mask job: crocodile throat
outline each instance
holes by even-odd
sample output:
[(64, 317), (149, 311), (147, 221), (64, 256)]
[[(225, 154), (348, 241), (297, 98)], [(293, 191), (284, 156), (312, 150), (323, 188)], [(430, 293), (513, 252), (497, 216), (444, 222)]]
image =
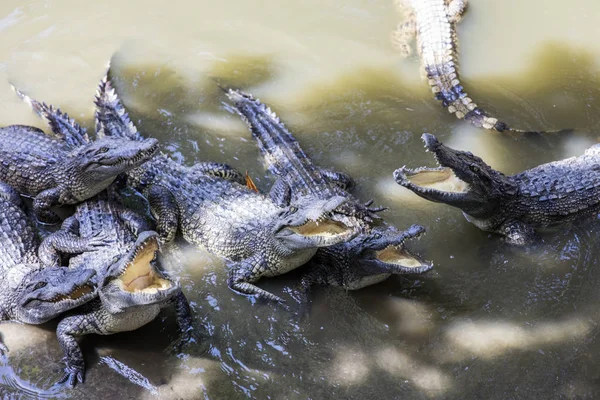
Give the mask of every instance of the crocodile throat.
[(167, 280), (159, 277), (152, 263), (155, 259), (159, 250), (159, 246), (156, 237), (142, 244), (136, 251), (135, 256), (132, 261), (128, 263), (124, 271), (119, 278), (120, 286), (122, 290), (129, 292), (140, 292), (155, 293), (159, 291), (171, 288), (172, 283)]
[(469, 184), (458, 178), (452, 169), (445, 167), (441, 167), (436, 169), (423, 168), (415, 170), (405, 170), (406, 179), (414, 185), (421, 188), (432, 189), (443, 192), (456, 193), (467, 193), (469, 190)]

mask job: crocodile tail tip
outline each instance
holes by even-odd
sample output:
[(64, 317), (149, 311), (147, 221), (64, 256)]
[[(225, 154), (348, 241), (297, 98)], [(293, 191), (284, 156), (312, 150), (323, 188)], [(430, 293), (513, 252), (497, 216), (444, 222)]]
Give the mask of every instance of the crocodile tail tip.
[(34, 107), (33, 102), (35, 101), (27, 95), (16, 87), (15, 85), (10, 82), (9, 83), (9, 84), (14, 92), (16, 93), (19, 98), (20, 98), (32, 107)]

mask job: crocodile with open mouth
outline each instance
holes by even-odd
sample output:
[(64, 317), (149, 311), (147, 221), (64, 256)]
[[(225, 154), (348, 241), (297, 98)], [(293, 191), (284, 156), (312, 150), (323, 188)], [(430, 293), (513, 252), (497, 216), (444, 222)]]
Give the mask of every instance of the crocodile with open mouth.
[[(65, 220), (60, 230), (49, 235), (42, 243), (39, 249), (40, 258), (47, 264), (53, 265), (64, 256), (73, 255), (69, 260), (69, 269), (93, 268), (98, 272), (98, 298), (73, 311), (58, 324), (57, 331), (59, 342), (66, 356), (66, 373), (61, 381), (73, 386), (77, 381), (83, 382), (85, 367), (83, 356), (75, 337), (88, 334), (106, 335), (138, 329), (156, 318), (161, 308), (171, 305), (175, 306), (182, 344), (192, 340), (192, 320), (188, 302), (182, 292), (179, 284), (163, 273), (161, 265), (159, 238), (144, 218), (102, 194), (77, 206), (75, 214)], [(82, 253), (75, 250), (77, 243), (96, 237), (103, 237), (104, 245)]]
[(347, 201), (334, 211), (334, 217), (350, 225), (355, 225), (360, 233), (350, 241), (319, 249), (307, 267), (307, 272), (302, 276), (301, 287), (305, 293), (313, 283), (341, 286), (346, 289), (354, 290), (386, 280), (391, 274), (415, 274), (427, 272), (432, 268), (431, 264), (424, 263), (406, 249), (403, 243), (408, 239), (420, 237), (426, 229), (416, 225), (401, 233), (390, 225), (372, 226), (376, 217), (373, 213), (380, 210), (358, 202), (349, 192), (354, 185), (351, 177), (340, 173), (323, 170), (314, 165), (301, 148), (296, 140), (273, 111), (251, 95), (237, 90), (229, 89), (226, 93), (233, 102), (237, 111), (248, 125), (270, 170), (280, 177), (271, 192), (273, 198), (285, 198), (287, 202), (301, 199), (342, 197)]
[(309, 204), (316, 201), (329, 201), (340, 198), (341, 204), (331, 212), (331, 218), (355, 229), (359, 232), (368, 231), (374, 222), (380, 218), (374, 214), (384, 208), (371, 208), (369, 202), (366, 206), (348, 192), (355, 185), (351, 177), (341, 173), (322, 169), (317, 167), (302, 149), (297, 141), (271, 109), (249, 94), (238, 90), (230, 89), (225, 92), (229, 99), (233, 102), (235, 111), (239, 114), (246, 123), (258, 143), (262, 155), (269, 170), (278, 177), (270, 192), (270, 196), (274, 201), (283, 206), (291, 204)]
[(467, 0), (395, 0), (399, 7), (406, 12), (406, 21), (399, 25), (393, 36), (393, 41), (396, 47), (406, 56), (411, 54), (410, 42), (416, 35), (418, 52), (430, 86), (437, 100), (441, 101), (444, 107), (458, 118), (463, 119), (478, 127), (490, 130), (524, 132), (519, 130), (511, 128), (505, 123), (493, 117), (476, 105), (464, 90), (459, 80), (457, 68), (457, 38), (455, 25), (459, 21), (467, 6)]
[(33, 197), (33, 208), (39, 220), (46, 223), (57, 223), (60, 219), (51, 209), (52, 205), (76, 204), (97, 194), (108, 187), (118, 175), (139, 165), (155, 154), (159, 143), (154, 139), (135, 141), (124, 138), (103, 138), (90, 142), (87, 133), (71, 118), (60, 110), (34, 100), (15, 89), (18, 95), (28, 103), (40, 116), (49, 121), (54, 135), (50, 135), (35, 127), (16, 125), (0, 128), (0, 181), (6, 182), (22, 195)]
[[(21, 200), (17, 192), (7, 184), (0, 182), (0, 321), (10, 320), (30, 324), (41, 324), (91, 300), (96, 296), (96, 286), (93, 281), (96, 273), (93, 269), (85, 268), (71, 270), (58, 266), (45, 268), (37, 256), (37, 251), (39, 243), (35, 232), (22, 207)], [(0, 354), (7, 350), (6, 346), (0, 342)]]
[[(357, 232), (352, 227), (332, 218), (332, 212), (345, 200), (339, 197), (331, 199), (317, 200), (310, 204), (281, 206), (233, 179), (227, 179), (226, 175), (240, 176), (230, 166), (214, 163), (202, 163), (189, 167), (181, 164), (162, 154), (128, 172), (126, 176), (126, 184), (142, 192), (148, 198), (152, 212), (157, 220), (158, 230), (166, 240), (170, 240), (178, 229), (186, 241), (228, 259), (228, 286), (237, 292), (284, 303), (283, 299), (254, 285), (261, 277), (270, 277), (285, 273), (302, 265), (314, 255), (318, 248), (335, 244), (351, 239)], [(141, 136), (132, 123), (109, 81), (105, 80), (100, 86), (96, 100), (98, 130), (108, 135), (140, 140)], [(112, 116), (110, 124), (106, 122), (108, 116)]]
[(431, 270), (433, 265), (422, 260), (407, 249), (405, 245), (406, 241), (414, 239), (420, 239), (426, 229), (418, 225), (413, 225), (405, 231), (398, 231), (390, 227), (376, 227), (368, 233), (364, 233), (347, 242), (319, 250), (316, 255), (308, 264), (300, 282), (301, 290), (305, 293), (315, 284), (337, 286), (347, 290), (357, 290), (384, 281), (392, 275), (422, 274)]
[(447, 204), (461, 209), (466, 218), (480, 229), (502, 234), (507, 242), (515, 244), (525, 244), (535, 239), (535, 229), (564, 223), (586, 215), (597, 214), (600, 209), (600, 198), (598, 194), (600, 186), (600, 144), (595, 145), (586, 150), (583, 155), (541, 165), (511, 176), (507, 176), (493, 169), (480, 158), (471, 153), (450, 148), (438, 141), (436, 137), (430, 134), (423, 134), (426, 150), (432, 152), (440, 166), (436, 168), (423, 168), (411, 169), (403, 167), (393, 172), (396, 182), (428, 200)]

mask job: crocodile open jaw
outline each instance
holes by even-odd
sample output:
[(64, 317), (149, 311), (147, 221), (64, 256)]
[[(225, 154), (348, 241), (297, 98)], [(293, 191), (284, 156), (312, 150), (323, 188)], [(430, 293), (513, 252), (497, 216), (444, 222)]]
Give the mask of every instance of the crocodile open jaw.
[(132, 293), (142, 292), (149, 293), (156, 293), (161, 290), (166, 290), (171, 288), (173, 284), (168, 280), (164, 279), (157, 273), (153, 263), (159, 251), (159, 245), (156, 237), (153, 237), (138, 247), (132, 260), (126, 266), (124, 271), (119, 277), (119, 285), (122, 290)]
[(425, 229), (419, 226), (414, 225), (403, 233), (399, 240), (388, 242), (387, 246), (375, 252), (374, 257), (380, 262), (394, 266), (394, 269), (406, 273), (421, 273), (429, 271), (433, 268), (432, 264), (424, 261), (417, 256), (411, 253), (405, 246), (405, 241), (415, 239), (420, 240), (425, 233)]
[(66, 295), (61, 295), (54, 297), (49, 301), (53, 303), (58, 303), (65, 300), (76, 300), (86, 295), (90, 294), (94, 292), (94, 287), (90, 285), (86, 284), (81, 286), (76, 287), (70, 294)]
[(415, 170), (405, 169), (404, 172), (407, 180), (417, 187), (424, 189), (431, 189), (442, 192), (455, 193), (467, 193), (469, 190), (469, 184), (459, 179), (451, 168), (445, 167), (440, 167), (438, 168), (420, 168)]
[(298, 234), (309, 237), (314, 236), (331, 237), (344, 236), (352, 232), (352, 229), (343, 224), (343, 223), (325, 218), (325, 219), (314, 221), (310, 220), (299, 226), (291, 227), (289, 229)]

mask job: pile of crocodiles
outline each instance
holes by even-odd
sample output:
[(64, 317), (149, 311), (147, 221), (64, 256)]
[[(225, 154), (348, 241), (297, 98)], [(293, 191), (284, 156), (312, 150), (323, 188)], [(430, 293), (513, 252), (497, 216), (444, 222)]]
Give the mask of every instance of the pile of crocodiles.
[[(51, 133), (29, 126), (16, 125), (0, 128), (0, 319), (37, 325), (58, 318), (57, 337), (65, 356), (65, 373), (60, 381), (72, 386), (84, 380), (85, 362), (76, 337), (88, 334), (107, 335), (136, 329), (155, 319), (163, 307), (174, 306), (177, 318), (181, 347), (198, 339), (190, 307), (178, 281), (164, 270), (162, 246), (178, 238), (226, 259), (228, 286), (237, 293), (270, 301), (287, 309), (286, 300), (257, 286), (257, 281), (303, 267), (297, 291), (304, 303), (314, 284), (338, 286), (351, 291), (380, 282), (395, 274), (424, 274), (434, 266), (410, 251), (406, 244), (422, 237), (426, 229), (416, 224), (403, 231), (383, 221), (383, 208), (354, 197), (352, 177), (315, 165), (277, 115), (253, 96), (234, 88), (223, 88), (227, 109), (242, 117), (255, 140), (269, 172), (277, 177), (268, 194), (259, 192), (249, 178), (230, 165), (207, 161), (188, 166), (159, 151), (159, 142), (138, 132), (112, 85), (109, 71), (99, 84), (95, 99), (95, 138), (65, 113), (14, 89), (48, 125)], [(536, 241), (536, 230), (600, 211), (600, 145), (593, 146), (580, 156), (539, 166), (513, 176), (505, 176), (471, 153), (448, 148), (430, 134), (423, 134), (425, 145), (439, 164), (439, 168), (396, 169), (395, 181), (425, 199), (460, 208), (467, 219), (481, 229), (502, 235), (507, 242), (522, 245)], [(417, 33), (418, 47), (432, 90), (450, 112), (480, 127), (499, 131), (514, 130), (481, 110), (465, 94), (455, 71), (455, 26), (467, 3), (460, 0), (406, 0), (410, 16), (394, 35), (397, 45), (407, 54), (410, 35)], [(128, 207), (123, 200), (123, 190), (136, 190), (147, 200), (149, 212)], [(59, 228), (42, 239), (37, 223), (54, 224)], [(73, 215), (61, 219), (56, 206), (75, 205)], [(0, 342), (0, 353), (9, 349)]]

